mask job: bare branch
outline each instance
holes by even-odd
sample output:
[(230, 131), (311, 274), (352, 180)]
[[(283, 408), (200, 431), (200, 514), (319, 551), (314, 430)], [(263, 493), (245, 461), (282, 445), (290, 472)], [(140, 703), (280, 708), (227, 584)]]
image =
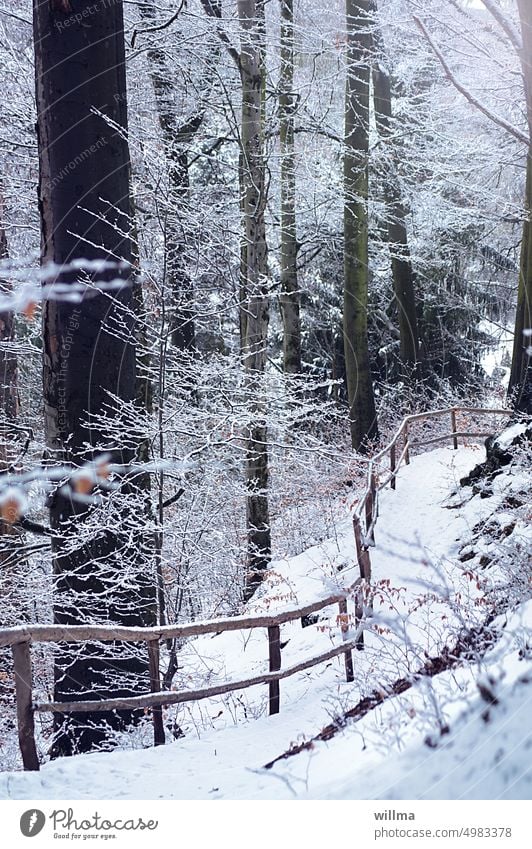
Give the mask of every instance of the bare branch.
[(131, 41), (131, 48), (134, 48), (137, 35), (142, 35), (146, 33), (160, 31), (169, 27), (178, 17), (183, 8), (185, 0), (182, 1), (177, 11), (166, 21), (160, 24), (138, 30), (134, 30)]
[(511, 20), (506, 16), (502, 10), (494, 0), (482, 0), (483, 4), (507, 35), (517, 52), (520, 53), (523, 47), (522, 40), (520, 34), (513, 24)]
[(181, 487), (174, 495), (163, 502), (162, 507), (166, 508), (170, 506), (179, 500), (184, 493), (185, 489)]
[[(231, 43), (227, 34), (219, 22), (216, 27), (218, 36), (226, 48), (229, 54), (235, 63), (240, 72), (241, 66), (240, 55), (236, 49)], [(220, 20), (221, 16), (219, 8), (212, 3), (212, 0), (201, 0), (201, 4), (207, 16), (214, 19)]]
[(51, 528), (31, 520), (26, 517), (22, 517), (16, 524), (23, 530), (37, 535), (51, 537), (55, 534)]
[(529, 136), (492, 111), (481, 102), (457, 80), (446, 61), (443, 55), (432, 39), (425, 26), (419, 18), (414, 15), (413, 19), (441, 64), (447, 78), (452, 84), (466, 99), (469, 103), (473, 105), (481, 112), (493, 122), (504, 129), (522, 143), (528, 147), (530, 143)]
[(79, 642), (87, 640), (98, 640), (110, 642), (117, 640), (136, 641), (146, 641), (160, 639), (180, 638), (252, 628), (262, 628), (280, 624), (302, 618), (338, 602), (343, 599), (359, 585), (361, 579), (357, 579), (352, 586), (321, 599), (298, 607), (285, 610), (279, 613), (247, 615), (222, 619), (207, 620), (168, 626), (144, 627), (109, 626), (91, 625), (37, 625), (19, 626), (0, 629), (0, 647), (28, 641), (39, 642)]

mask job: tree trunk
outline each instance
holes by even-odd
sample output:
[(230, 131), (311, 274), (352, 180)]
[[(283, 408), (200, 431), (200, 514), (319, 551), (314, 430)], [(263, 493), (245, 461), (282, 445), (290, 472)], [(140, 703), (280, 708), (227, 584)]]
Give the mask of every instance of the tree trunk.
[[(14, 312), (10, 309), (2, 309), (0, 313), (0, 474), (5, 473), (10, 467), (17, 455), (16, 439), (12, 426), (16, 421), (19, 407), (18, 384), (18, 360), (15, 351), (15, 327)], [(0, 569), (4, 570), (17, 564), (23, 559), (21, 533), (13, 525), (0, 520)], [(0, 182), (0, 263), (9, 258), (7, 237), (4, 224), (3, 194)], [(2, 271), (0, 267), (0, 296), (11, 295), (11, 286), (8, 281), (2, 280)]]
[(241, 272), (242, 352), (251, 407), (246, 454), (246, 467), (248, 550), (245, 597), (249, 598), (258, 586), (269, 563), (271, 550), (268, 497), (268, 466), (267, 431), (265, 419), (264, 380), (269, 312), (267, 285), (267, 251), (264, 214), (265, 204), (265, 170), (262, 125), (262, 99), (263, 77), (262, 53), (263, 25), (254, 0), (239, 0), (238, 7), (241, 29), (241, 49), (240, 62), (242, 89), (241, 161), (240, 176), (241, 204), (243, 215), (243, 234)]
[(378, 432), (369, 355), (367, 321), (368, 299), (368, 169), (370, 48), (371, 44), (370, 25), (370, 0), (346, 0), (347, 49), (346, 54), (347, 69), (346, 76), (344, 176), (345, 205), (344, 210), (344, 312), (343, 319), (344, 343), (351, 437), (353, 448), (360, 451), (367, 450), (369, 442), (377, 438)]
[[(385, 201), (387, 208), (387, 223), (394, 289), (397, 304), (400, 339), (400, 359), (408, 374), (414, 374), (419, 364), (419, 339), (416, 306), (414, 278), (408, 245), (405, 208), (402, 201), (398, 175), (395, 167), (396, 155), (390, 143), (392, 115), (392, 104), (390, 74), (385, 65), (385, 58), (383, 38), (374, 20), (374, 32), (373, 39), (376, 48), (373, 65), (373, 96), (376, 126), (383, 141), (388, 143), (387, 175), (384, 182)], [(376, 12), (377, 6), (374, 2), (373, 7)]]
[[(188, 148), (192, 138), (199, 128), (203, 119), (203, 110), (196, 112), (182, 122), (177, 118), (175, 100), (175, 71), (169, 67), (164, 51), (157, 47), (148, 49), (149, 70), (154, 92), (157, 115), (163, 138), (165, 153), (167, 159), (170, 195), (168, 199), (164, 228), (166, 271), (173, 298), (170, 325), (172, 344), (178, 348), (191, 350), (195, 348), (194, 297), (193, 284), (187, 267), (186, 244), (186, 229), (183, 223), (183, 210), (189, 199), (189, 181)], [(141, 3), (139, 9), (142, 17), (151, 24), (157, 23), (156, 7), (150, 3)]]
[(294, 123), (295, 100), (294, 85), (294, 23), (293, 0), (281, 0), (281, 65), (279, 87), (279, 104), (281, 177), (281, 200), (280, 301), (283, 324), (283, 360), (285, 373), (301, 373), (301, 347), (300, 302), (297, 269), (297, 240), (295, 199), (296, 189)]
[[(34, 29), (40, 175), (39, 188), (42, 245), (41, 254), (44, 267), (54, 263), (51, 279), (62, 284), (118, 282), (111, 292), (88, 288), (79, 302), (50, 298), (43, 303), (43, 370), (46, 442), (50, 461), (78, 465), (98, 457), (103, 434), (99, 416), (109, 411), (109, 392), (121, 401), (134, 402), (136, 382), (133, 316), (131, 228), (126, 86), (122, 2), (96, 6), (88, 0), (79, 0), (74, 19), (68, 0), (34, 0)], [(138, 541), (128, 524), (126, 511), (117, 528), (97, 530), (87, 536), (87, 520), (95, 508), (73, 498), (63, 486), (50, 499), (50, 519), (54, 534), (52, 543), (55, 580), (54, 619), (58, 624), (109, 621), (125, 625), (146, 625), (154, 623), (155, 599), (153, 582), (140, 559)], [(131, 693), (149, 688), (148, 664), (137, 659), (131, 647), (119, 643), (112, 659), (99, 646), (87, 645), (81, 653), (63, 649), (57, 655), (55, 669), (55, 701), (67, 701)], [(86, 751), (106, 739), (103, 721), (122, 725), (132, 714), (127, 712), (117, 716), (73, 714), (63, 722), (58, 714), (53, 755)], [(136, 454), (130, 438), (127, 449), (115, 448), (112, 460), (127, 464)], [(108, 265), (97, 270), (86, 262), (104, 260)], [(115, 687), (108, 681), (111, 667), (115, 675)], [(87, 537), (78, 536), (81, 522)], [(133, 494), (124, 486), (123, 495)]]
[(520, 259), (519, 278), (512, 360), (508, 391), (513, 401), (514, 408), (521, 412), (532, 414), (532, 336), (530, 332), (532, 328), (532, 5), (529, 0), (518, 0), (523, 45), (521, 53), (522, 68), (524, 81), (530, 142), (527, 153), (525, 204), (526, 216), (523, 226), (523, 230)]
[[(17, 384), (18, 366), (17, 357), (13, 349), (13, 345), (15, 337), (15, 326), (13, 310), (0, 310), (0, 413), (7, 421), (14, 421), (17, 417), (19, 401)], [(9, 258), (7, 238), (4, 225), (4, 218), (2, 189), (0, 184), (0, 262)], [(0, 294), (5, 295), (11, 293), (11, 286), (5, 281), (1, 279), (1, 268), (0, 270)], [(0, 461), (8, 459), (1, 456)]]

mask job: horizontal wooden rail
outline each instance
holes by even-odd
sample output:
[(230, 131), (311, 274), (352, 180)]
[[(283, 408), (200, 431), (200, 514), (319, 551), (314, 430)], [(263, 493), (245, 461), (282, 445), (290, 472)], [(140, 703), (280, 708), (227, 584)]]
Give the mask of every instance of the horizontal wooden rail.
[(42, 625), (18, 626), (0, 630), (0, 647), (26, 642), (82, 642), (92, 640), (106, 642), (117, 640), (135, 642), (189, 637), (222, 632), (275, 626), (307, 616), (344, 599), (350, 591), (349, 589), (331, 595), (306, 605), (272, 614), (223, 618), (167, 626), (139, 628), (131, 628), (119, 626), (81, 625)]
[(378, 460), (389, 453), (392, 446), (397, 443), (406, 426), (407, 427), (412, 423), (425, 419), (432, 419), (451, 414), (453, 410), (458, 413), (462, 412), (473, 413), (488, 415), (494, 415), (511, 416), (513, 411), (509, 409), (491, 409), (471, 407), (451, 407), (409, 415), (404, 418), (391, 440), (371, 458), (370, 462), (374, 464)]
[[(269, 685), (269, 713), (278, 713), (280, 705), (279, 681), (343, 654), (347, 681), (354, 680), (352, 650), (364, 648), (364, 587), (371, 582), (371, 563), (368, 547), (375, 544), (374, 531), (378, 515), (379, 493), (389, 482), (395, 490), (398, 469), (402, 462), (410, 463), (410, 448), (452, 439), (454, 447), (458, 448), (458, 438), (488, 437), (489, 432), (462, 432), (457, 429), (457, 413), (510, 416), (509, 410), (468, 407), (453, 407), (411, 415), (404, 418), (391, 441), (368, 461), (367, 488), (353, 515), (353, 525), (360, 576), (352, 586), (305, 605), (270, 614), (259, 614), (148, 628), (95, 625), (24, 625), (0, 630), (0, 646), (11, 646), (15, 671), (19, 743), (25, 769), (36, 770), (39, 766), (34, 734), (34, 713), (90, 713), (147, 708), (152, 710), (155, 745), (164, 744), (164, 730), (161, 706), (199, 700), (263, 684)], [(32, 673), (30, 647), (31, 642), (80, 643), (88, 641), (146, 642), (148, 651), (151, 693), (127, 698), (38, 703), (32, 702)], [(160, 691), (159, 642), (165, 640), (256, 628), (267, 628), (269, 651), (269, 671), (237, 681), (229, 681), (193, 690)], [(343, 642), (320, 654), (281, 669), (280, 625), (310, 615), (334, 604), (339, 606), (338, 621)], [(410, 428), (415, 422), (447, 416), (451, 417), (451, 433), (425, 439), (412, 439)], [(347, 600), (353, 593), (355, 601), (355, 635), (350, 639)], [(379, 463), (388, 453), (390, 458), (390, 471), (383, 480), (379, 480)], [(404, 444), (399, 457), (397, 447), (400, 439)]]
[(61, 713), (77, 712), (81, 713), (144, 708), (150, 708), (160, 705), (168, 705), (200, 700), (262, 684), (277, 682), (356, 648), (363, 630), (362, 624), (357, 627), (354, 638), (347, 640), (327, 651), (275, 672), (267, 672), (248, 678), (193, 690), (160, 692), (156, 694), (127, 698), (118, 698), (99, 701), (53, 702), (37, 703), (33, 705), (34, 711), (42, 713), (46, 712)]
[[(395, 490), (398, 471), (403, 461), (409, 465), (411, 448), (435, 444), (452, 439), (454, 448), (458, 449), (458, 438), (480, 438), (492, 435), (491, 431), (457, 431), (457, 414), (464, 413), (480, 416), (511, 416), (513, 411), (499, 408), (485, 408), (466, 406), (457, 406), (408, 415), (405, 417), (389, 442), (368, 460), (366, 489), (355, 510), (355, 515), (358, 521), (355, 525), (357, 555), (361, 574), (370, 573), (368, 549), (375, 545), (375, 528), (378, 516), (378, 492), (389, 484)], [(412, 425), (419, 422), (442, 418), (450, 416), (451, 432), (433, 437), (412, 439), (411, 432)], [(379, 479), (379, 463), (389, 455), (389, 470), (385, 471), (383, 479)], [(398, 457), (399, 441), (403, 442), (402, 449)]]
[[(39, 766), (34, 733), (34, 713), (91, 713), (148, 708), (152, 710), (155, 745), (163, 745), (165, 740), (161, 706), (199, 700), (262, 684), (269, 684), (269, 714), (279, 713), (280, 704), (279, 681), (296, 673), (343, 654), (345, 658), (346, 681), (353, 681), (352, 649), (361, 648), (363, 606), (360, 601), (361, 577), (352, 586), (308, 604), (267, 615), (244, 616), (154, 628), (139, 628), (92, 626), (22, 626), (0, 630), (0, 646), (11, 646), (15, 671), (19, 743), (25, 770), (38, 770)], [(32, 698), (32, 673), (30, 647), (32, 642), (81, 643), (89, 641), (111, 641), (142, 642), (147, 643), (151, 693), (127, 698), (96, 699), (61, 702), (33, 703)], [(266, 627), (268, 634), (270, 671), (239, 681), (231, 681), (194, 690), (177, 691), (160, 691), (159, 642), (170, 638)], [(338, 621), (343, 643), (321, 654), (281, 670), (280, 624), (300, 619), (337, 603), (339, 610)], [(356, 633), (354, 639), (348, 639), (347, 599), (353, 591), (356, 595), (355, 619)]]
[(473, 438), (488, 437), (492, 435), (492, 432), (460, 432), (456, 431), (451, 433), (426, 439), (411, 440), (408, 444), (412, 447), (428, 445), (451, 439), (455, 440), (459, 438)]

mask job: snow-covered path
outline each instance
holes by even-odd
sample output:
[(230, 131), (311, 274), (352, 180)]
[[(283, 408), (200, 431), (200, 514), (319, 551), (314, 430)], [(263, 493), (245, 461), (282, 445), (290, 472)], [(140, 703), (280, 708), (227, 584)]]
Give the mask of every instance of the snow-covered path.
[[(457, 592), (474, 600), (481, 592), (456, 564), (456, 554), (473, 527), (493, 510), (492, 498), (470, 500), (453, 508), (448, 500), (459, 479), (484, 457), (480, 448), (441, 449), (412, 458), (411, 466), (401, 469), (396, 492), (382, 492), (375, 548), (371, 551), (374, 582), (389, 580), (375, 604), (375, 621), (384, 632), (366, 634), (366, 651), (355, 653), (355, 684), (345, 684), (342, 658), (281, 682), (281, 714), (266, 717), (266, 688), (260, 687), (182, 709), (177, 719), (186, 736), (160, 748), (84, 755), (45, 764), (39, 773), (5, 773), (0, 776), (0, 798), (63, 799), (134, 799), (371, 798), (411, 798), (415, 796), (485, 798), (486, 789), (476, 772), (463, 781), (445, 776), (456, 772), (462, 747), (475, 748), (477, 738), (489, 726), (478, 716), (485, 707), (478, 699), (472, 668), (448, 672), (392, 698), (333, 739), (265, 770), (262, 766), (302, 739), (307, 739), (377, 686), (410, 673), (451, 638), (450, 628), (462, 625), (452, 603)], [(308, 600), (335, 586), (349, 585), (356, 575), (351, 521), (346, 517), (333, 538), (293, 558), (273, 564), (270, 583), (253, 603), (253, 609), (272, 609)], [(265, 668), (266, 646), (264, 634), (255, 631), (200, 638), (187, 644), (176, 684), (180, 688), (191, 682), (237, 676)], [(521, 682), (525, 664), (516, 661), (513, 643), (505, 654), (506, 686), (512, 690), (505, 706), (511, 717), (500, 711), (493, 726), (509, 748), (521, 744), (528, 691)], [(316, 653), (339, 640), (335, 609), (316, 625), (304, 628), (298, 622), (283, 626), (283, 664)], [(507, 780), (499, 772), (495, 789), (498, 796), (510, 785), (513, 799), (531, 788), (522, 777), (523, 758)], [(442, 722), (458, 722), (446, 739), (444, 760), (422, 742)], [(408, 776), (426, 763), (432, 778), (408, 784)], [(495, 754), (488, 746), (480, 760), (480, 770), (488, 771)], [(519, 636), (531, 614), (527, 607), (514, 626)], [(492, 663), (501, 666), (501, 653), (494, 647)]]

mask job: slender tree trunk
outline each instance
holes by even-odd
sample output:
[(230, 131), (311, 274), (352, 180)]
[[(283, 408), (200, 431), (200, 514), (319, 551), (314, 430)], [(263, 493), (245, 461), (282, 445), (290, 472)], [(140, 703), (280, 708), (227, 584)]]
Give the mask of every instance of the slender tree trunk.
[(532, 337), (526, 331), (532, 328), (532, 178), (532, 149), (527, 153), (526, 202), (526, 218), (523, 225), (519, 270), (518, 291), (516, 309), (512, 358), (508, 392), (511, 398), (515, 409), (521, 412), (532, 413), (532, 382), (530, 349), (532, 345)]
[[(189, 175), (188, 148), (194, 135), (203, 121), (203, 110), (196, 112), (181, 122), (176, 113), (175, 88), (175, 70), (171, 68), (162, 49), (156, 47), (148, 49), (149, 70), (154, 92), (158, 121), (162, 132), (165, 152), (167, 158), (170, 195), (166, 212), (165, 233), (166, 269), (173, 299), (170, 323), (172, 344), (178, 348), (193, 350), (195, 346), (194, 299), (194, 287), (188, 270), (186, 252), (187, 248), (186, 229), (184, 225), (184, 210), (189, 201)], [(139, 7), (141, 16), (152, 25), (157, 22), (156, 6), (150, 3), (142, 3)], [(215, 11), (217, 6), (210, 4)]]
[(378, 432), (368, 345), (368, 167), (370, 55), (371, 40), (370, 29), (370, 0), (346, 0), (346, 24), (347, 30), (345, 120), (344, 187), (345, 195), (344, 220), (344, 309), (343, 324), (350, 425), (352, 445), (357, 450), (366, 451), (369, 442), (378, 437)]
[[(40, 167), (39, 195), (43, 265), (54, 264), (53, 280), (70, 286), (84, 280), (97, 285), (123, 281), (112, 293), (89, 289), (79, 302), (49, 298), (43, 304), (43, 370), (46, 440), (50, 461), (76, 465), (98, 457), (103, 436), (98, 417), (109, 409), (109, 392), (122, 401), (133, 402), (136, 386), (131, 240), (128, 234), (131, 218), (126, 89), (122, 2), (96, 6), (88, 0), (78, 1), (75, 20), (68, 0), (34, 0), (34, 24), (38, 144)], [(147, 625), (155, 622), (155, 596), (152, 576), (146, 574), (137, 542), (128, 531), (126, 516), (119, 527), (79, 539), (78, 530), (92, 509), (61, 487), (51, 496), (50, 507), (55, 584), (54, 619), (59, 624), (108, 621), (126, 625)], [(101, 646), (88, 645), (80, 652), (64, 649), (57, 656), (55, 670), (55, 700), (62, 701), (133, 693), (148, 686), (148, 664), (137, 659), (131, 647), (116, 645), (118, 657), (107, 660)], [(57, 716), (54, 755), (88, 750), (106, 738), (103, 722), (120, 724), (132, 717), (130, 711), (116, 716), (98, 714), (73, 714), (64, 722)], [(134, 457), (134, 447), (114, 450), (112, 459), (127, 463)], [(79, 263), (107, 261), (107, 268), (79, 270)], [(115, 670), (116, 682), (110, 691), (110, 669)]]
[[(12, 426), (16, 421), (19, 407), (18, 386), (18, 360), (14, 349), (15, 339), (15, 328), (14, 311), (4, 308), (0, 313), (0, 474), (7, 471), (16, 456), (16, 448)], [(14, 565), (21, 560), (21, 539), (20, 532), (7, 522), (0, 521), (0, 569), (5, 569)], [(0, 181), (0, 262), (9, 258), (7, 237), (4, 224), (3, 193)], [(0, 296), (11, 294), (10, 283), (2, 279), (2, 271), (0, 267)]]
[[(15, 324), (13, 310), (0, 310), (0, 412), (7, 422), (16, 420), (18, 412), (19, 401), (18, 394), (18, 360), (13, 348), (15, 336)], [(4, 223), (2, 187), (0, 183), (0, 262), (9, 258), (7, 238)], [(0, 294), (5, 295), (11, 293), (11, 286), (1, 279), (1, 268), (0, 271)], [(0, 461), (8, 458), (0, 457)]]
[[(390, 75), (385, 63), (386, 59), (383, 38), (374, 20), (374, 43), (376, 47), (373, 66), (373, 97), (375, 113), (376, 127), (383, 141), (388, 143), (387, 175), (384, 182), (385, 200), (387, 208), (387, 222), (394, 288), (398, 311), (400, 342), (400, 358), (408, 374), (415, 373), (419, 364), (419, 338), (417, 318), (414, 277), (408, 245), (405, 208), (402, 201), (398, 175), (395, 164), (396, 156), (390, 140), (392, 116), (392, 101)], [(373, 3), (373, 10), (377, 11), (377, 4)]]
[(242, 90), (241, 161), (240, 177), (241, 205), (243, 216), (243, 242), (241, 268), (242, 320), (242, 353), (251, 405), (251, 421), (249, 426), (246, 463), (248, 555), (245, 597), (249, 598), (261, 581), (270, 559), (271, 549), (268, 497), (268, 458), (263, 379), (266, 365), (266, 353), (269, 310), (267, 287), (267, 251), (264, 214), (265, 204), (265, 167), (263, 146), (262, 113), (263, 68), (262, 61), (263, 23), (254, 0), (239, 0), (238, 7), (241, 29), (241, 52), (240, 59)]
[(280, 149), (281, 161), (281, 228), (280, 279), (281, 289), (280, 300), (283, 325), (283, 358), (285, 373), (301, 373), (301, 346), (300, 301), (298, 286), (297, 263), (297, 237), (295, 204), (296, 186), (294, 126), (295, 97), (294, 88), (294, 23), (293, 0), (281, 0), (281, 64), (279, 90)]
[(527, 154), (526, 184), (525, 199), (526, 218), (523, 224), (523, 230), (520, 259), (518, 293), (514, 333), (513, 351), (508, 393), (512, 398), (515, 409), (521, 412), (532, 413), (532, 237), (532, 3), (528, 0), (517, 0), (520, 18), (523, 45), (521, 53), (521, 58), (524, 81), (530, 142)]

